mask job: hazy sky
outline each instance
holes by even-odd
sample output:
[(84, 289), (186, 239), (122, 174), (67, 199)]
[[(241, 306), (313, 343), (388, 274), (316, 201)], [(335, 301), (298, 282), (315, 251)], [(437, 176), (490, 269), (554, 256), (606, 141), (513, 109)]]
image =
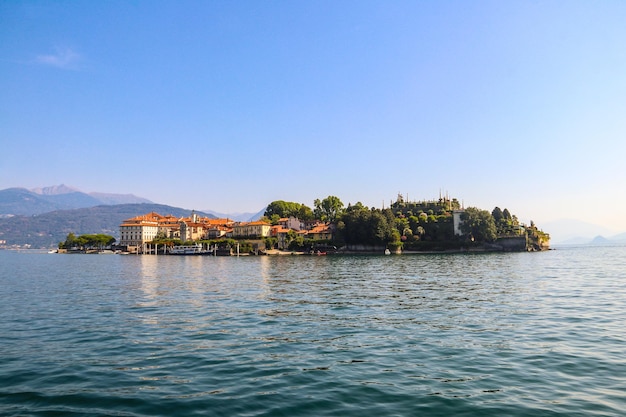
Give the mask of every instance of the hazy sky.
[(0, 189), (67, 184), (88, 192), (132, 193), (165, 205), (230, 212), (256, 212), (275, 199), (312, 204), (314, 199), (336, 194), (344, 202), (381, 207), (402, 192), (412, 200), (438, 198), (440, 189), (470, 206), (507, 208), (524, 222), (576, 218), (626, 232), (626, 1), (259, 1), (0, 1)]

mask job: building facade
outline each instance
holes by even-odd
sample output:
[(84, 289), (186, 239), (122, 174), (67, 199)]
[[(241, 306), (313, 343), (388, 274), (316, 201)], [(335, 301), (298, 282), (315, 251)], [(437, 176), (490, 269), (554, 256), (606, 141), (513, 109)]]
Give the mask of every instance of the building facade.
[(257, 238), (266, 237), (270, 236), (271, 225), (263, 221), (256, 221), (252, 222), (242, 222), (233, 226), (233, 237), (242, 237)]

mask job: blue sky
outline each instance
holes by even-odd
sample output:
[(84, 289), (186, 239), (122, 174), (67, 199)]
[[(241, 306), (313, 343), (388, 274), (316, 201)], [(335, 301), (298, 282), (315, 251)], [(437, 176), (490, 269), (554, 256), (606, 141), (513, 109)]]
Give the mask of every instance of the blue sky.
[(495, 206), (506, 207), (523, 221), (548, 222), (569, 217), (598, 224), (617, 232), (626, 231), (626, 24), (626, 1), (608, 1), (123, 1), (7, 1), (0, 4), (0, 189), (19, 186), (29, 188), (65, 183), (85, 191), (131, 193), (168, 205), (225, 212), (255, 212), (277, 198), (312, 205), (314, 199), (336, 194), (342, 201), (380, 207), (401, 192), (412, 200), (437, 198), (441, 189), (469, 205), (491, 210)]

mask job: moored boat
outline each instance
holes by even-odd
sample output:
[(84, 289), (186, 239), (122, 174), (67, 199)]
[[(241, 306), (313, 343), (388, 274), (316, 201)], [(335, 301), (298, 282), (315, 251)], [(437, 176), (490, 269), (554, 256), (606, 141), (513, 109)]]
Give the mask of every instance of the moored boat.
[(201, 244), (196, 244), (194, 245), (186, 245), (174, 246), (170, 248), (168, 254), (173, 255), (208, 255), (213, 253), (209, 250), (204, 250)]

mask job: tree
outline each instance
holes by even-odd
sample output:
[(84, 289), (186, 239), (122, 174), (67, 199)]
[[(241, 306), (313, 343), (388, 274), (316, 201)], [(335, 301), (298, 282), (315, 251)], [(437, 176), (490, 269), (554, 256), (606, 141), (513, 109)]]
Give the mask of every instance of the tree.
[(337, 230), (340, 240), (348, 244), (358, 244), (397, 247), (401, 246), (401, 235), (396, 226), (396, 219), (393, 213), (390, 209), (382, 210), (374, 208), (369, 209), (358, 203), (353, 206), (349, 206), (341, 216)]
[(96, 248), (100, 249), (112, 245), (116, 240), (113, 236), (102, 234), (87, 234), (76, 237), (73, 233), (69, 233), (66, 238), (65, 242), (59, 243), (59, 248), (73, 249), (74, 247), (84, 249), (92, 249)]
[(268, 250), (273, 249), (275, 248), (277, 243), (278, 243), (278, 239), (274, 237), (265, 237), (264, 240), (265, 248)]
[(314, 219), (314, 215), (313, 210), (309, 207), (303, 204), (302, 204), (299, 209), (296, 217), (301, 220), (305, 221), (309, 221)]
[(479, 209), (474, 207), (471, 207), (466, 209), (461, 218), (463, 221), (461, 224), (461, 231), (472, 238), (475, 242), (493, 242), (497, 237), (496, 225), (492, 216), (488, 211)]
[(410, 227), (410, 223), (408, 219), (399, 217), (395, 219), (395, 222), (397, 230), (399, 231), (402, 236), (406, 236), (407, 235), (406, 231), (408, 230), (409, 234), (413, 235), (412, 234), (412, 231)]
[(334, 196), (329, 196), (322, 200), (316, 199), (314, 202), (314, 212), (315, 218), (324, 221), (330, 222), (334, 222), (343, 211), (344, 205), (338, 197)]
[(291, 217), (295, 217), (304, 220), (309, 220), (313, 218), (313, 211), (305, 205), (294, 202), (288, 202), (281, 200), (276, 200), (269, 204), (264, 212), (264, 216), (270, 219)]
[(498, 207), (496, 206), (491, 213), (496, 223), (499, 223), (502, 218), (503, 220), (503, 214), (502, 210)]
[(78, 246), (77, 243), (77, 239), (74, 233), (70, 232), (67, 236), (65, 241), (64, 242), (60, 242), (58, 246), (61, 249), (70, 249), (73, 247)]

